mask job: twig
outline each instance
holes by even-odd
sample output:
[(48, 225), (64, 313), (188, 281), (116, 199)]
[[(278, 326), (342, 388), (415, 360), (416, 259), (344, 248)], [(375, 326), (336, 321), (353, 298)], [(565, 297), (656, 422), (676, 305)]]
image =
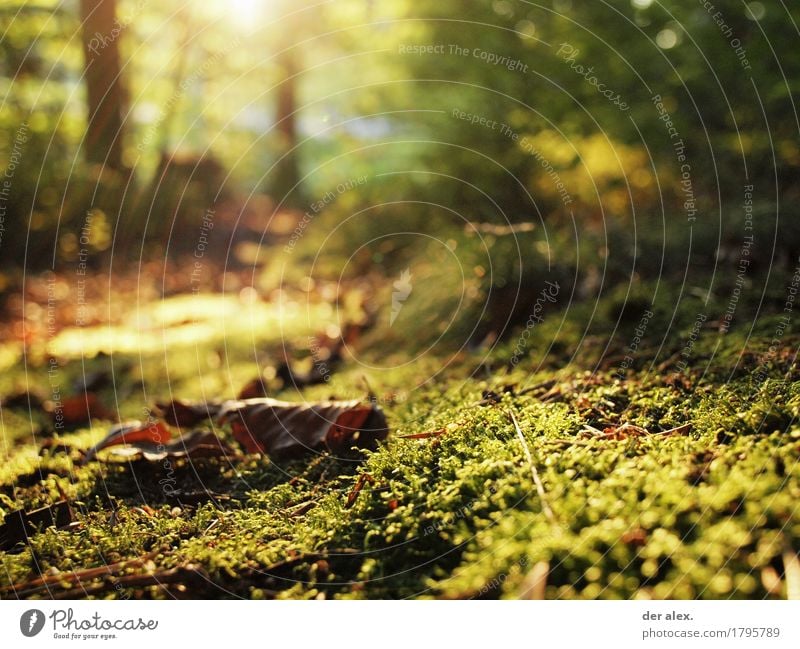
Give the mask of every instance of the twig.
[(317, 503), (313, 500), (309, 500), (301, 504), (297, 507), (289, 512), (288, 513), (288, 517), (298, 517), (303, 515), (315, 507)]
[(557, 379), (550, 379), (522, 389), (515, 393), (514, 392), (514, 396), (524, 395), (541, 390), (549, 390), (557, 383)]
[(558, 525), (553, 511), (548, 502), (544, 487), (534, 463), (529, 449), (517, 420), (512, 411), (509, 410), (508, 413), (513, 423), (530, 467), (535, 486), (542, 505), (543, 511), (553, 525)]
[(774, 567), (769, 565), (762, 568), (761, 573), (761, 581), (764, 588), (771, 596), (780, 598), (781, 592), (781, 581), (779, 576)]
[(152, 573), (127, 575), (120, 577), (109, 575), (103, 582), (85, 585), (81, 582), (77, 588), (60, 591), (54, 591), (52, 595), (53, 599), (74, 599), (102, 593), (111, 590), (116, 590), (123, 588), (154, 586), (163, 586), (189, 580), (207, 577), (203, 568), (197, 564), (188, 564)]
[(679, 350), (675, 352), (669, 357), (664, 361), (659, 364), (656, 369), (658, 373), (662, 373), (674, 363), (683, 354), (683, 349), (679, 349)]
[(531, 222), (524, 222), (513, 224), (499, 225), (495, 223), (467, 223), (464, 228), (465, 232), (468, 234), (482, 233), (491, 234), (497, 236), (502, 236), (519, 233), (531, 232), (536, 229), (536, 224)]
[(219, 524), (221, 519), (220, 518), (216, 518), (208, 525), (202, 533), (201, 532), (200, 538), (204, 537), (207, 534), (215, 527)]
[(517, 391), (508, 386), (503, 389), (501, 393), (495, 393), (491, 391), (480, 400), (468, 404), (465, 408), (469, 408), (481, 406), (494, 405), (500, 402), (503, 395), (508, 395), (513, 398), (523, 396), (543, 390), (547, 391), (557, 384), (556, 379), (549, 379), (549, 380), (532, 385)]
[(787, 600), (800, 600), (800, 560), (797, 555), (787, 541), (784, 543), (784, 550), (782, 555), (786, 582), (786, 594)]
[(582, 433), (586, 432), (591, 434), (592, 436), (599, 437), (603, 437), (604, 435), (603, 431), (595, 427), (588, 424), (584, 424), (584, 425), (580, 432)]
[(101, 578), (112, 577), (122, 569), (140, 566), (158, 555), (159, 550), (155, 550), (141, 557), (125, 560), (109, 565), (50, 576), (39, 577), (27, 582), (14, 584), (0, 589), (0, 597), (12, 593), (18, 598), (23, 598), (43, 590), (48, 590), (52, 586), (56, 587), (65, 582), (75, 583), (79, 584), (85, 581)]
[(437, 437), (442, 435), (446, 432), (446, 428), (440, 428), (435, 430), (411, 434), (401, 435), (397, 436), (398, 439), (427, 439), (433, 437)]
[(355, 503), (361, 491), (367, 482), (370, 484), (374, 484), (375, 480), (369, 473), (362, 473), (358, 478), (347, 498), (345, 508), (351, 508)]
[(542, 440), (545, 443), (553, 443), (565, 446), (577, 445), (580, 446), (590, 447), (594, 446), (593, 442), (594, 438), (590, 440), (584, 440), (561, 438), (551, 438)]
[(673, 435), (681, 435), (686, 434), (690, 432), (692, 428), (692, 423), (687, 423), (669, 429), (664, 431), (659, 431), (651, 434), (654, 435), (668, 436)]
[(524, 579), (520, 590), (519, 599), (528, 600), (542, 600), (546, 599), (546, 589), (550, 566), (548, 561), (538, 561)]

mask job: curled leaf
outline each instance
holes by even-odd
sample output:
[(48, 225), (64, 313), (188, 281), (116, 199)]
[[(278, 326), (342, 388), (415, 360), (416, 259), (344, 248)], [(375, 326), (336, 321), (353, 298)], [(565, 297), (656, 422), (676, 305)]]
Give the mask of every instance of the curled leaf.
[(345, 450), (351, 447), (372, 448), (389, 433), (384, 414), (376, 405), (357, 401), (331, 401), (297, 404), (266, 398), (224, 402), (218, 417), (218, 422), (231, 422), (234, 437), (250, 452), (263, 452), (276, 457), (296, 456), (315, 449), (326, 448), (334, 452)]
[(157, 403), (154, 409), (156, 415), (172, 426), (184, 428), (193, 426), (216, 416), (220, 409), (220, 403), (187, 402), (176, 399), (168, 403)]
[(106, 437), (89, 451), (84, 459), (84, 463), (93, 459), (100, 450), (113, 446), (122, 444), (149, 443), (155, 445), (164, 444), (171, 438), (172, 434), (168, 427), (162, 422), (144, 423), (140, 421), (130, 421), (113, 426)]
[(194, 431), (166, 444), (144, 441), (133, 443), (125, 448), (116, 449), (112, 452), (116, 455), (130, 458), (141, 457), (151, 462), (161, 461), (168, 458), (172, 459), (232, 456), (237, 454), (232, 448), (211, 431)]

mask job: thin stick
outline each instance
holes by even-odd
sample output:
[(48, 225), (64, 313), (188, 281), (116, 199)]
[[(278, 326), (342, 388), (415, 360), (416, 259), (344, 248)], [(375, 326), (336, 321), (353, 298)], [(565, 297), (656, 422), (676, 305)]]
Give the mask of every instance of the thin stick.
[(556, 518), (548, 502), (544, 487), (534, 463), (529, 449), (517, 420), (512, 411), (507, 411), (513, 423), (530, 467), (535, 486), (542, 505), (543, 511), (553, 525), (557, 525)]
[(0, 589), (0, 595), (6, 595), (12, 592), (19, 598), (25, 597), (43, 590), (48, 590), (52, 586), (57, 586), (64, 582), (69, 582), (73, 585), (78, 585), (96, 579), (102, 579), (115, 576), (119, 571), (129, 568), (140, 567), (149, 560), (156, 557), (160, 551), (156, 550), (141, 557), (125, 560), (99, 567), (80, 570), (52, 576), (44, 576), (36, 578), (27, 582), (14, 584)]
[(548, 561), (539, 561), (533, 567), (523, 581), (518, 599), (529, 600), (546, 600), (546, 595), (547, 580), (550, 570), (550, 566)]
[(161, 587), (172, 584), (195, 579), (203, 579), (205, 572), (202, 567), (197, 564), (186, 564), (186, 565), (164, 570), (159, 572), (142, 574), (134, 574), (113, 578), (97, 583), (88, 583), (78, 582), (78, 587), (61, 591), (56, 590), (52, 595), (52, 599), (77, 599), (91, 595), (95, 595), (122, 588), (138, 588), (152, 586), (157, 586)]
[(588, 447), (595, 447), (594, 438), (590, 440), (567, 439), (559, 438), (551, 438), (547, 439), (543, 439), (543, 443), (550, 443), (557, 444), (565, 446), (569, 446), (574, 445)]
[(786, 588), (787, 600), (800, 600), (800, 560), (787, 541), (782, 555), (784, 566), (784, 570), (786, 582)]

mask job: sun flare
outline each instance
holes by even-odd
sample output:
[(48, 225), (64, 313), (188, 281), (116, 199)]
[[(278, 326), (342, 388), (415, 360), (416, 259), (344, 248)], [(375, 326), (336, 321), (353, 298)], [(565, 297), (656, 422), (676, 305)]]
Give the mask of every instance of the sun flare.
[(228, 0), (225, 2), (226, 14), (237, 25), (243, 27), (251, 26), (260, 21), (263, 17), (266, 0)]

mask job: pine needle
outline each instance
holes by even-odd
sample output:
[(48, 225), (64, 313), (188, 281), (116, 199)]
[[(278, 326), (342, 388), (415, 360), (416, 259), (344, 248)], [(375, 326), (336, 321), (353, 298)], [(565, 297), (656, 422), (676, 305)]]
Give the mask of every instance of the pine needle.
[(518, 437), (520, 441), (528, 462), (536, 489), (541, 502), (543, 511), (553, 525), (557, 525), (557, 521), (554, 513), (548, 502), (547, 496), (542, 482), (533, 460), (532, 456), (526, 441), (516, 418), (512, 411), (507, 411), (514, 425)]

